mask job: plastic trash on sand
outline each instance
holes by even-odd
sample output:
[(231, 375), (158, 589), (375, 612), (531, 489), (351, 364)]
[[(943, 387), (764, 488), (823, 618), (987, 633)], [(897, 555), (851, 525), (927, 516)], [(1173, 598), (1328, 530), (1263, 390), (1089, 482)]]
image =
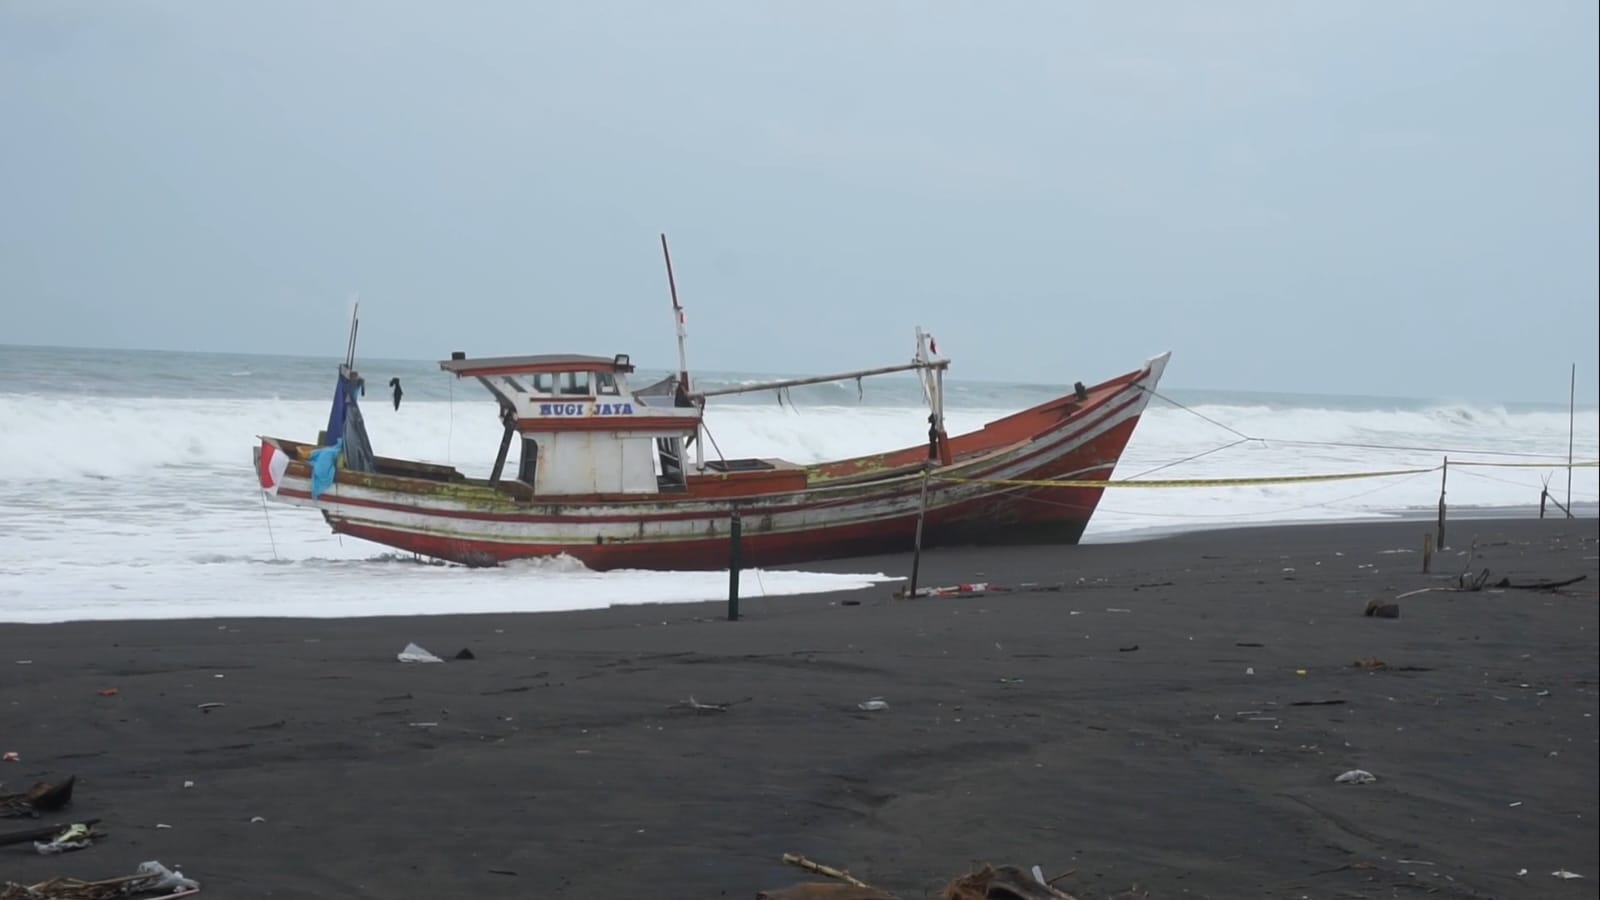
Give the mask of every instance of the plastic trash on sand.
[(1358, 769), (1353, 769), (1343, 773), (1334, 779), (1337, 783), (1346, 784), (1367, 784), (1377, 782), (1376, 776), (1366, 770)]
[(408, 643), (406, 647), (397, 655), (397, 659), (403, 663), (419, 662), (424, 663), (442, 663), (442, 659), (414, 643)]
[(889, 709), (889, 704), (880, 697), (873, 697), (858, 704), (858, 709), (865, 711), (881, 711)]
[(170, 870), (157, 861), (147, 861), (140, 864), (136, 873), (139, 878), (140, 891), (167, 890), (189, 890), (196, 889), (200, 886), (195, 880), (184, 877), (180, 871)]
[(35, 851), (41, 855), (52, 855), (90, 847), (94, 837), (103, 836), (85, 824), (72, 824), (58, 834), (51, 841), (34, 841)]

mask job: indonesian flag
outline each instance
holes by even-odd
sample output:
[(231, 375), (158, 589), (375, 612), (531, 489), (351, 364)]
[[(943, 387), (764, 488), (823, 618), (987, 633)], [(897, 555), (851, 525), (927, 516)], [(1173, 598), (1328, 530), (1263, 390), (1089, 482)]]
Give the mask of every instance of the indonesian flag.
[(262, 489), (275, 495), (290, 461), (289, 455), (264, 439), (261, 446), (260, 459), (258, 467), (258, 479)]

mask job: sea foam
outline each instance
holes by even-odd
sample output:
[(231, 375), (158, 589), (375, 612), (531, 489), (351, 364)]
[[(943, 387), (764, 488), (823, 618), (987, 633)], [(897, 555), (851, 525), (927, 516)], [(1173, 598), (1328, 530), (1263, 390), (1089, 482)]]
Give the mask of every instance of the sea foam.
[[(0, 382), (0, 621), (231, 615), (344, 615), (566, 609), (621, 603), (717, 599), (726, 589), (726, 573), (591, 573), (574, 563), (518, 566), (491, 572), (399, 562), (384, 548), (331, 534), (316, 513), (263, 504), (250, 464), (258, 434), (312, 441), (327, 419), (330, 378), (306, 376), (302, 386), (276, 397), (273, 378), (210, 378), (194, 396), (163, 396), (179, 390), (170, 379), (123, 386), (108, 396), (89, 390), (48, 393)], [(1499, 507), (1537, 508), (1541, 479), (1550, 478), (1554, 497), (1566, 498), (1567, 412), (1511, 409), (1494, 405), (1357, 402), (1349, 398), (1300, 398), (1271, 402), (1196, 399), (1190, 392), (1185, 409), (1154, 399), (1116, 471), (1114, 478), (1203, 479), (1434, 469), (1449, 454), (1448, 500), (1452, 508)], [(1085, 540), (1112, 540), (1147, 529), (1176, 529), (1311, 519), (1378, 518), (1436, 507), (1441, 485), (1438, 471), (1361, 480), (1234, 487), (1112, 488), (1107, 491)], [(779, 456), (803, 463), (919, 445), (926, 439), (926, 412), (914, 383), (891, 383), (887, 389), (859, 391), (852, 385), (730, 401), (712, 401), (708, 418), (712, 456)], [(408, 395), (396, 411), (383, 391), (371, 389), (362, 408), (377, 453), (454, 464), (473, 476), (488, 472), (501, 434), (495, 407), (477, 392), (409, 375)], [(949, 429), (956, 434), (1051, 396), (1059, 388), (962, 384), (950, 390)], [(804, 572), (747, 574), (745, 592), (775, 594), (865, 586), (898, 574), (826, 575)], [(1578, 414), (1574, 454), (1581, 461), (1600, 454), (1600, 414), (1589, 408)], [(1592, 507), (1600, 489), (1595, 468), (1573, 472), (1572, 498)], [(1461, 464), (1475, 461), (1538, 462), (1529, 468), (1477, 468)], [(223, 358), (227, 373), (255, 370)]]

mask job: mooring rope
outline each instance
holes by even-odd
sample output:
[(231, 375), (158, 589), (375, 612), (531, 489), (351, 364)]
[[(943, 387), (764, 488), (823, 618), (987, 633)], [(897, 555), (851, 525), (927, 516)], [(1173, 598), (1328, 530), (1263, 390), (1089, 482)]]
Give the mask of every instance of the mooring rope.
[[(1357, 442), (1266, 438), (1247, 435), (1241, 431), (1202, 413), (1144, 385), (1134, 385), (1141, 390), (1205, 421), (1238, 436), (1241, 440), (1217, 449), (1226, 449), (1245, 441), (1258, 441), (1264, 444), (1277, 444), (1297, 446), (1313, 446), (1380, 450), (1404, 452), (1424, 452), (1445, 455), (1455, 454), (1543, 459), (1552, 459), (1552, 455), (1520, 451), (1501, 451), (1380, 444)], [(1564, 468), (1567, 464), (1561, 461), (1560, 466)]]

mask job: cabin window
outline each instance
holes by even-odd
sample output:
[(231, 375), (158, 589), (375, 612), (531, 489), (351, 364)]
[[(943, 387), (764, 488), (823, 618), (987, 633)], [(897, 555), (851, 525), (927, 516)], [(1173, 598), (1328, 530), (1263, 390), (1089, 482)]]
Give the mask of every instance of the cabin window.
[(564, 395), (590, 395), (590, 372), (567, 372), (560, 375), (560, 393)]
[(540, 372), (534, 374), (532, 378), (533, 393), (550, 395), (555, 393), (555, 378), (554, 374), (547, 372)]
[(597, 394), (614, 396), (619, 394), (619, 389), (613, 373), (607, 372), (596, 373), (596, 390)]

